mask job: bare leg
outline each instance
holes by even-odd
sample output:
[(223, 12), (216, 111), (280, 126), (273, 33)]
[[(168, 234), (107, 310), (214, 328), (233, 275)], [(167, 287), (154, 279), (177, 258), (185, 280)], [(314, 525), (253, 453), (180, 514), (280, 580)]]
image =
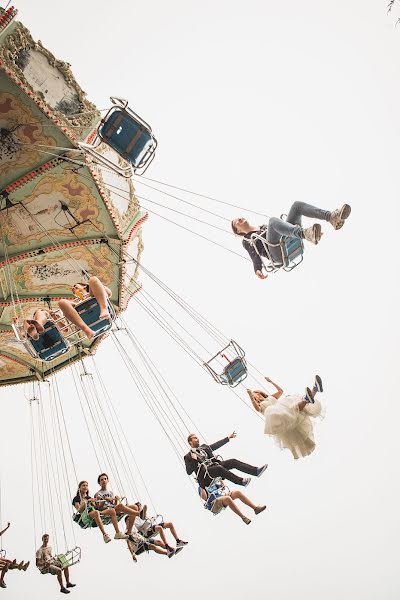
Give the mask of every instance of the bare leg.
[(100, 513), (101, 515), (110, 516), (112, 524), (114, 528), (116, 533), (120, 533), (117, 517), (114, 508), (109, 508), (104, 510)]
[(253, 511), (256, 507), (256, 506), (243, 492), (239, 490), (234, 490), (236, 491), (231, 492), (231, 496), (232, 500), (238, 499), (246, 505), (253, 509)]
[(172, 522), (168, 522), (164, 523), (164, 528), (170, 529), (171, 533), (175, 539), (176, 540), (178, 540), (179, 539), (176, 532), (175, 528)]
[[(135, 519), (139, 514), (139, 511), (134, 509), (133, 507), (124, 505), (120, 503), (115, 506), (115, 513), (122, 512), (128, 515), (127, 526), (127, 535), (131, 534)], [(133, 505), (131, 506), (135, 506), (137, 505)]]
[(234, 502), (232, 498), (228, 496), (223, 498), (223, 504), (228, 507), (236, 514), (241, 518), (243, 519), (245, 515), (243, 515), (243, 514)]
[(159, 532), (160, 537), (164, 544), (167, 548), (169, 547), (163, 528), (159, 525), (158, 525), (154, 527), (154, 529), (158, 534)]
[(89, 280), (89, 289), (91, 294), (98, 302), (100, 309), (100, 314), (99, 319), (110, 319), (107, 302), (108, 298), (107, 293), (104, 286), (98, 278), (92, 275)]
[(94, 520), (99, 528), (104, 537), (105, 533), (106, 534), (103, 523), (100, 516), (99, 511), (96, 510), (89, 513), (90, 518)]
[(151, 543), (150, 545), (149, 543), (149, 549), (155, 552), (156, 553), (164, 555), (168, 555), (168, 552), (162, 547), (155, 543)]
[(62, 572), (61, 570), (57, 572), (57, 577), (60, 587), (62, 588), (64, 587), (62, 577)]
[(77, 327), (84, 332), (85, 336), (89, 339), (93, 338), (95, 332), (89, 328), (81, 318), (70, 301), (65, 299), (61, 299), (58, 304), (64, 315), (67, 319)]

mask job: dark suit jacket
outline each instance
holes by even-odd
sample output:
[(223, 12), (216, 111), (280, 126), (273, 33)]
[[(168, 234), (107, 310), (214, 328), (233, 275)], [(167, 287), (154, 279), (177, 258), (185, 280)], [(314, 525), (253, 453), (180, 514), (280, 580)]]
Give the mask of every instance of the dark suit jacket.
[[(194, 450), (201, 450), (205, 452), (208, 458), (215, 458), (213, 451), (218, 449), (222, 446), (229, 442), (229, 437), (227, 437), (210, 445), (203, 444), (199, 446), (199, 448)], [(187, 474), (190, 475), (198, 470), (201, 461), (193, 459), (191, 455), (192, 450), (184, 456), (185, 465)]]

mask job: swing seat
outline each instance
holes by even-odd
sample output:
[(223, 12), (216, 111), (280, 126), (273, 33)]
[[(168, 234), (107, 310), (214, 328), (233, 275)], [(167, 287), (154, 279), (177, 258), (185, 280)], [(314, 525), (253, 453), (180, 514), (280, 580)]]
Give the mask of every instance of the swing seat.
[(53, 321), (49, 320), (44, 326), (44, 330), (40, 335), (38, 341), (28, 337), (27, 340), (27, 347), (35, 357), (47, 362), (49, 362), (55, 359), (69, 351), (70, 346), (67, 340), (65, 340), (63, 336)]
[(59, 564), (62, 569), (68, 568), (80, 562), (81, 558), (81, 551), (80, 547), (76, 547), (72, 550), (68, 550), (66, 553), (57, 555), (57, 560)]
[(226, 366), (221, 376), (221, 383), (228, 385), (231, 387), (235, 387), (241, 383), (247, 376), (247, 369), (245, 359), (238, 357), (231, 362)]
[(155, 147), (156, 143), (150, 129), (141, 122), (140, 118), (123, 108), (117, 107), (113, 107), (105, 117), (98, 130), (98, 134), (101, 140), (110, 146), (123, 158), (132, 164), (133, 168), (137, 169), (145, 167), (147, 162), (154, 156)]
[[(206, 489), (207, 499), (204, 504), (204, 508), (209, 511), (215, 516), (221, 512), (226, 508), (222, 503), (217, 507), (215, 507), (215, 502), (220, 498), (230, 492), (229, 490), (222, 482), (221, 476), (214, 479)], [(199, 491), (200, 494), (200, 488)]]
[[(304, 250), (303, 240), (299, 238), (289, 238), (282, 235), (278, 244), (272, 244), (267, 242), (265, 228), (260, 232), (252, 233), (249, 242), (254, 248), (261, 260), (264, 270), (268, 273), (275, 272), (281, 268), (285, 271), (289, 272), (302, 262)], [(277, 248), (280, 254), (279, 258), (273, 257), (271, 252), (271, 248)], [(262, 243), (264, 254), (260, 254), (257, 244), (258, 240)]]
[[(244, 351), (233, 339), (225, 347), (208, 361), (202, 364), (210, 372), (214, 379), (214, 380), (223, 385), (228, 385), (231, 387), (235, 387), (241, 383), (247, 376), (247, 368)], [(222, 358), (227, 360), (228, 364), (221, 369), (220, 360)]]
[(5, 559), (6, 557), (6, 550), (2, 549), (0, 549), (0, 559)]
[(99, 304), (95, 298), (91, 297), (75, 305), (76, 310), (86, 325), (90, 327), (95, 333), (95, 337), (100, 335), (111, 329), (113, 320), (115, 319), (115, 312), (110, 302), (108, 302), (108, 308), (110, 316), (110, 319), (105, 319), (99, 320), (100, 310)]

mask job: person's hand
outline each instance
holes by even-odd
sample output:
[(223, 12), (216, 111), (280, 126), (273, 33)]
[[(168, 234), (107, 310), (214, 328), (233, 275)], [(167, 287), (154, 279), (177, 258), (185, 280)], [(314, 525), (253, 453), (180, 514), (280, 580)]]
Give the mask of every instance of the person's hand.
[(272, 381), (269, 377), (265, 377), (265, 380), (268, 382), (272, 383)]
[(236, 437), (237, 435), (236, 431), (234, 431), (227, 437), (230, 439), (232, 439)]
[(192, 452), (191, 451), (191, 455), (192, 459), (197, 460), (198, 460), (198, 457), (196, 453)]
[(9, 528), (11, 524), (10, 523), (9, 521), (7, 524), (7, 528)]
[(257, 277), (262, 280), (266, 279), (268, 276), (267, 274), (263, 274), (261, 270), (257, 270), (256, 273)]

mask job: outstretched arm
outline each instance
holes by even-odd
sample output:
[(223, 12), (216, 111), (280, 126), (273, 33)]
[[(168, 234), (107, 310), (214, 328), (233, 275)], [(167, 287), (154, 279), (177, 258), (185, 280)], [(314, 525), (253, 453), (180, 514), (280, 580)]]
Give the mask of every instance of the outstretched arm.
[(253, 407), (257, 412), (261, 412), (260, 404), (258, 400), (255, 399), (251, 390), (247, 388), (247, 392), (249, 396), (252, 403)]
[(216, 450), (230, 441), (232, 435), (233, 438), (234, 437), (236, 436), (234, 435), (231, 434), (231, 435), (210, 445), (211, 450)]
[(10, 526), (10, 522), (8, 522), (7, 526), (3, 529), (5, 530), (0, 531), (0, 537), (8, 530)]
[(274, 386), (277, 391), (275, 394), (272, 394), (273, 397), (278, 400), (282, 395), (283, 394), (283, 390), (280, 386), (273, 382), (270, 378), (266, 377), (265, 376), (266, 381), (270, 383)]

